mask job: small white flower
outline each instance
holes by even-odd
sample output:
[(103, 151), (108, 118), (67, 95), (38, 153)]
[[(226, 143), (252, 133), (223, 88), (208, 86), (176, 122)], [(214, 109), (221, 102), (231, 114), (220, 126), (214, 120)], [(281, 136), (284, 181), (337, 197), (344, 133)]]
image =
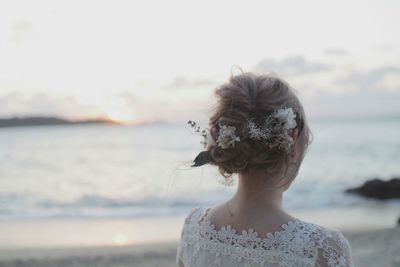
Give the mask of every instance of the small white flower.
[(231, 146), (234, 146), (234, 142), (236, 141), (240, 141), (240, 137), (236, 136), (235, 133), (236, 128), (235, 126), (231, 126), (221, 125), (220, 123), (219, 135), (217, 140), (217, 144), (223, 149), (225, 149)]
[(250, 138), (260, 139), (262, 138), (266, 139), (268, 138), (270, 134), (269, 129), (260, 129), (253, 121), (249, 119), (248, 122), (247, 126), (248, 128)]
[(285, 129), (291, 129), (296, 127), (296, 123), (295, 119), (296, 115), (293, 110), (292, 108), (283, 108), (278, 110), (272, 115), (276, 118), (281, 122), (283, 122), (283, 126), (281, 126)]

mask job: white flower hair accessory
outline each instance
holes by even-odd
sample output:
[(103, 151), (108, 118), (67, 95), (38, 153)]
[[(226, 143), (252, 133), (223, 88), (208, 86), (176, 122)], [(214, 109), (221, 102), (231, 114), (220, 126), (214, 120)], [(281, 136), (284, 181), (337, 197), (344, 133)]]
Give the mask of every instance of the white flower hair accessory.
[(257, 126), (253, 119), (247, 119), (247, 128), (249, 133), (249, 137), (259, 140), (264, 139), (270, 148), (277, 147), (286, 151), (284, 152), (289, 152), (294, 142), (293, 138), (289, 134), (290, 130), (295, 128), (297, 124), (295, 119), (296, 115), (293, 109), (285, 107), (277, 110), (267, 117), (264, 123), (261, 127)]
[(231, 147), (231, 146), (234, 147), (235, 140), (236, 141), (240, 142), (240, 137), (236, 136), (235, 132), (237, 127), (233, 126), (221, 125), (221, 123), (219, 123), (219, 131), (218, 138), (216, 142), (222, 149), (225, 149)]
[[(268, 115), (262, 125), (258, 126), (252, 118), (247, 119), (246, 125), (242, 131), (242, 135), (251, 139), (261, 140), (263, 139), (269, 148), (276, 148), (281, 149), (288, 153), (294, 143), (293, 139), (290, 135), (290, 131), (297, 126), (296, 119), (296, 114), (292, 108), (284, 107), (273, 112), (272, 114)], [(205, 138), (201, 143), (207, 149), (199, 153), (196, 157), (192, 166), (200, 166), (210, 161), (210, 147), (215, 146), (225, 149), (233, 148), (236, 142), (240, 142), (241, 138), (237, 134), (237, 130), (235, 126), (231, 126), (219, 123), (219, 130), (217, 140), (214, 140), (209, 129), (201, 129), (196, 122), (189, 120), (188, 123), (194, 128), (196, 132), (200, 133)]]
[(285, 129), (291, 129), (296, 127), (296, 120), (295, 122), (296, 115), (292, 108), (283, 108), (278, 110), (272, 115), (275, 117), (281, 122), (283, 123), (282, 127)]

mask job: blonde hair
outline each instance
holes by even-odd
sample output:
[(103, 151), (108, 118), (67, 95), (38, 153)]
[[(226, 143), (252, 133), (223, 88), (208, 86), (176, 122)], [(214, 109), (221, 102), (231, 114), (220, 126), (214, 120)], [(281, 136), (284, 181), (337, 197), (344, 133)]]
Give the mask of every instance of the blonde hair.
[[(303, 107), (295, 93), (288, 83), (272, 74), (258, 74), (250, 72), (235, 75), (231, 75), (229, 81), (219, 86), (215, 90), (215, 94), (218, 99), (216, 106), (211, 109), (212, 114), (209, 119), (209, 129), (214, 140), (218, 140), (219, 122), (234, 126), (240, 131), (245, 127), (246, 121), (249, 118), (259, 121), (265, 120), (266, 115), (270, 114), (276, 110), (285, 107), (291, 107), (297, 114), (296, 121), (299, 132), (295, 143), (300, 142), (301, 152), (301, 156), (295, 167), (295, 177), (303, 160), (309, 145), (312, 141), (312, 134), (308, 125)], [(210, 159), (209, 164), (218, 166), (219, 171), (226, 180), (230, 180), (233, 173), (245, 173), (251, 170), (260, 170), (275, 174), (282, 173), (283, 177), (287, 175), (289, 164), (289, 154), (275, 148), (270, 148), (264, 141), (247, 138), (243, 138), (234, 147), (227, 149), (223, 149), (218, 146), (212, 146), (208, 148), (210, 155)]]

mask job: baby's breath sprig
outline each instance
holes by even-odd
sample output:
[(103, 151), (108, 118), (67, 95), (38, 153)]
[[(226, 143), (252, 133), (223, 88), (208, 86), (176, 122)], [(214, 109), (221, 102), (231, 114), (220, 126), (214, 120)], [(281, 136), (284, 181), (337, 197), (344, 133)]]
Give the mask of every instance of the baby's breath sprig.
[[(200, 143), (206, 148), (211, 145), (215, 143), (212, 139), (211, 135), (209, 130), (205, 129), (203, 129), (199, 126), (198, 126), (196, 122), (189, 120), (188, 122), (189, 123), (196, 133), (200, 133), (200, 134), (203, 138), (203, 139)], [(210, 155), (210, 151), (206, 149), (206, 150), (200, 152), (195, 158), (191, 167), (195, 167), (205, 165), (203, 164), (209, 163), (211, 159)]]
[(248, 129), (250, 138), (253, 138), (259, 140), (264, 139), (269, 148), (276, 148), (283, 149), (287, 154), (290, 150), (294, 142), (293, 138), (289, 135), (289, 131), (297, 126), (295, 119), (296, 118), (296, 114), (292, 108), (285, 107), (280, 109), (276, 110), (271, 114), (267, 116), (262, 126), (258, 126), (251, 118), (247, 120), (247, 129)]
[(205, 139), (200, 142), (204, 147), (207, 145), (207, 131), (206, 129), (202, 129), (195, 121), (189, 120), (188, 122), (194, 130), (195, 132), (200, 134)]

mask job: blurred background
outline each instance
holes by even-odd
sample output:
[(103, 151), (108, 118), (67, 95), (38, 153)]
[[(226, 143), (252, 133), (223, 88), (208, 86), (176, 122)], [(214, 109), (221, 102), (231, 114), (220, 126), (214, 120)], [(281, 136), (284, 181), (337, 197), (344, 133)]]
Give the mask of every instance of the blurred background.
[[(363, 247), (355, 232), (369, 231), (371, 240), (381, 239), (381, 245), (400, 251), (399, 244), (389, 237), (400, 236), (395, 224), (400, 215), (399, 198), (380, 200), (343, 192), (374, 178), (386, 181), (400, 175), (400, 51), (399, 18), (400, 5), (398, 1), (175, 1), (0, 1), (0, 266), (35, 266), (60, 266), (52, 249), (64, 247), (62, 254), (65, 258), (77, 247), (122, 247), (134, 255), (127, 258), (112, 256), (118, 263), (121, 258), (141, 266), (170, 266), (156, 262), (149, 263), (148, 253), (156, 248), (161, 258), (171, 262), (184, 217), (193, 207), (213, 205), (230, 197), (236, 188), (221, 185), (222, 178), (214, 166), (190, 168), (191, 161), (202, 150), (201, 139), (186, 122), (192, 119), (205, 128), (215, 100), (214, 89), (239, 71), (274, 72), (292, 85), (303, 103), (314, 138), (299, 174), (284, 198), (284, 207), (300, 218), (344, 230), (353, 244), (356, 260), (364, 266), (374, 266), (365, 258), (379, 252)], [(42, 256), (54, 255), (53, 259), (32, 261), (33, 249)], [(382, 266), (399, 266), (392, 253)], [(102, 266), (92, 260), (78, 266)], [(377, 235), (379, 229), (386, 229), (385, 236)], [(161, 242), (172, 242), (169, 246), (156, 246)], [(93, 250), (104, 257), (109, 252)], [(105, 266), (124, 266), (109, 262)], [(76, 266), (70, 262), (64, 266)]]

